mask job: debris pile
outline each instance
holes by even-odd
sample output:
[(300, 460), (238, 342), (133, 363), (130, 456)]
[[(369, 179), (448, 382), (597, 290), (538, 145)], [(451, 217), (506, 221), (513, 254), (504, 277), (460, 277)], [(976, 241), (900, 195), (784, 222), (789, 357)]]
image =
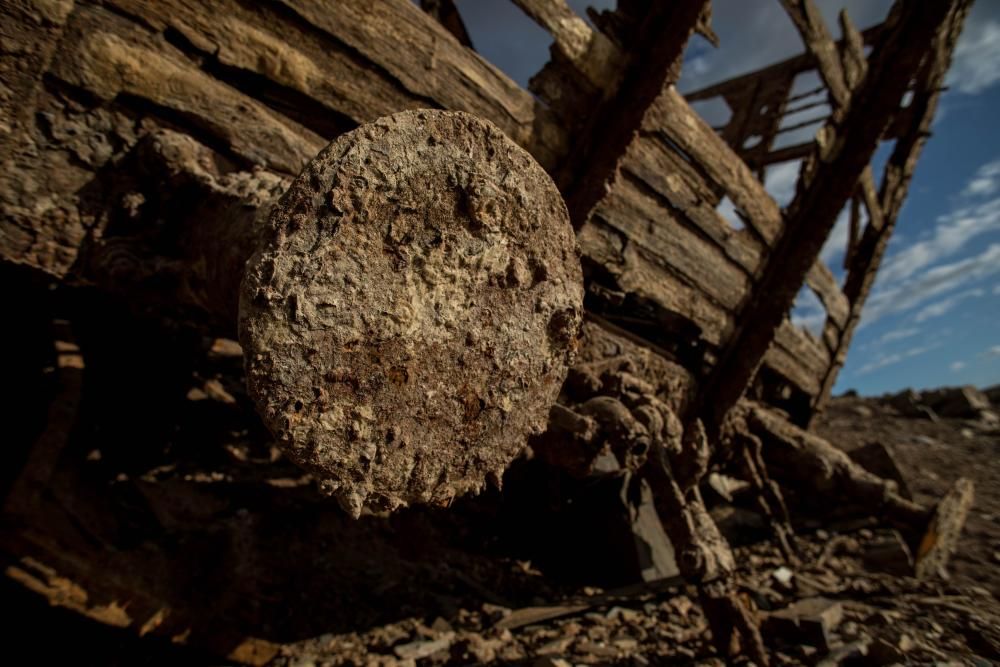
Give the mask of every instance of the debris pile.
[[(0, 274), (12, 282), (16, 326), (5, 328), (15, 394), (2, 485), (4, 504), (0, 549), (15, 589), (142, 639), (247, 664), (658, 664), (668, 660), (791, 664), (997, 658), (995, 582), (972, 567), (997, 558), (994, 392), (966, 388), (837, 401), (824, 413), (926, 140), (970, 0), (896, 3), (882, 24), (860, 32), (844, 11), (836, 42), (812, 0), (783, 2), (806, 50), (799, 56), (684, 96), (675, 89), (689, 39), (698, 34), (717, 46), (709, 0), (624, 1), (583, 21), (563, 0), (512, 0), (553, 38), (551, 59), (524, 90), (476, 52), (453, 1), (157, 1), (3, 2), (0, 66)], [(843, 210), (851, 213), (843, 287), (819, 254)], [(769, 165), (802, 160), (794, 200), (780, 208), (763, 184)], [(787, 116), (822, 105), (813, 140), (776, 149)], [(814, 292), (826, 314), (818, 336), (795, 325), (788, 316), (801, 288)], [(734, 112), (730, 123), (713, 129), (689, 103), (719, 98)], [(870, 165), (878, 144), (895, 142), (879, 181)], [(799, 95), (792, 86), (803, 73), (819, 76), (821, 88)]]

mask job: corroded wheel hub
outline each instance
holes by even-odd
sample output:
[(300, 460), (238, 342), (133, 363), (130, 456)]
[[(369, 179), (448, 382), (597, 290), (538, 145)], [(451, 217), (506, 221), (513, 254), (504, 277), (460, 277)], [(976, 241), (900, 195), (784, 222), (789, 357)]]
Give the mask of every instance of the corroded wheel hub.
[(305, 168), (273, 210), (263, 244), (248, 263), (241, 294), (240, 336), (245, 352), (249, 389), (265, 421), (290, 459), (320, 476), (346, 509), (357, 516), (365, 506), (386, 510), (412, 503), (448, 503), (454, 496), (480, 489), (488, 477), (496, 479), (522, 449), (528, 434), (543, 430), (573, 353), (582, 310), (582, 279), (573, 233), (562, 198), (543, 168), (492, 125), (462, 112), (406, 111), (368, 124), (337, 139)]

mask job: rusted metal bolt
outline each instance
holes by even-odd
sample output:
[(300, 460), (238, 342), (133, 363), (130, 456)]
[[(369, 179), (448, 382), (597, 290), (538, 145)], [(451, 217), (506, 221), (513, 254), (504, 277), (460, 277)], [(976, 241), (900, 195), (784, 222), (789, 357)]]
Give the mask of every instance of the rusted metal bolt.
[(479, 490), (488, 478), (498, 479), (531, 434), (542, 431), (573, 356), (582, 312), (582, 276), (573, 233), (562, 197), (543, 168), (492, 125), (466, 113), (423, 110), (403, 112), (368, 124), (338, 138), (308, 165), (273, 208), (259, 248), (247, 264), (240, 296), (239, 332), (246, 362), (248, 387), (260, 413), (287, 456), (317, 475), (345, 509), (357, 517), (363, 508), (390, 509), (414, 503), (446, 504), (458, 495)]

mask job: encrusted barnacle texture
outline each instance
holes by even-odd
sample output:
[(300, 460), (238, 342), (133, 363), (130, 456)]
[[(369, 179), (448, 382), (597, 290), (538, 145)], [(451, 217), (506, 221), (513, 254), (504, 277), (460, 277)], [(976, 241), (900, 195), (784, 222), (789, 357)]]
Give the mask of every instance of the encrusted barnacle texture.
[(363, 508), (388, 509), (413, 503), (445, 504), (458, 495), (479, 490), (487, 479), (496, 479), (522, 449), (529, 434), (542, 431), (573, 356), (582, 314), (582, 277), (574, 236), (562, 198), (544, 169), (493, 125), (465, 113), (422, 110), (394, 114), (339, 137), (305, 168), (273, 210), (262, 245), (248, 263), (240, 297), (240, 336), (245, 352), (249, 388), (268, 427), (291, 459), (317, 474), (346, 510), (358, 516)]

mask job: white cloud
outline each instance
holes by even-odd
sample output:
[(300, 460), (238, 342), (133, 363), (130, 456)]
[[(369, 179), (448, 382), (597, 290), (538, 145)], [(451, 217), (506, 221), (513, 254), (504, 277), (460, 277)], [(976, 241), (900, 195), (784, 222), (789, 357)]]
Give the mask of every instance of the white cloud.
[(948, 264), (939, 265), (925, 271), (913, 279), (891, 283), (880, 281), (865, 305), (862, 325), (866, 326), (889, 314), (902, 312), (918, 306), (929, 299), (948, 292), (965, 284), (1000, 273), (1000, 243), (994, 243), (977, 255)]
[(984, 351), (981, 356), (988, 358), (993, 358), (1000, 357), (1000, 345), (994, 345)]
[(926, 306), (920, 310), (914, 318), (915, 322), (920, 323), (932, 318), (942, 316), (951, 310), (957, 305), (963, 301), (972, 298), (980, 297), (985, 295), (985, 290), (976, 288), (957, 293), (946, 298)]
[(996, 160), (981, 166), (962, 192), (962, 196), (971, 198), (976, 197), (988, 196), (993, 194), (1000, 190), (1000, 160)]
[(908, 359), (924, 354), (938, 346), (935, 344), (910, 348), (901, 352), (878, 356), (872, 361), (860, 367), (854, 375), (860, 376), (865, 375), (888, 366), (897, 364)]
[(995, 295), (1000, 295), (1000, 284), (998, 284), (993, 287), (992, 294)]
[(920, 333), (921, 330), (917, 328), (908, 328), (906, 329), (899, 329), (887, 332), (880, 337), (877, 342), (881, 344), (900, 340), (914, 336)]
[(949, 369), (953, 372), (958, 372), (962, 370), (966, 367), (966, 363), (961, 361), (957, 361), (949, 364)]
[(879, 281), (888, 284), (907, 279), (916, 274), (926, 267), (958, 251), (975, 238), (985, 233), (1000, 230), (1000, 196), (980, 203), (963, 206), (940, 217), (930, 237), (913, 243), (887, 259), (879, 273)]
[[(865, 307), (862, 326), (867, 326), (886, 315), (905, 311), (975, 281), (1000, 273), (1000, 244), (992, 243), (977, 255), (947, 264), (941, 262), (966, 248), (979, 237), (1000, 231), (1000, 196), (990, 196), (1000, 193), (1000, 160), (995, 160), (981, 166), (966, 184), (951, 211), (939, 217), (930, 233), (889, 256), (884, 262), (878, 274), (875, 287)], [(917, 316), (917, 323), (944, 314), (960, 300), (984, 294), (982, 290), (969, 291), (927, 306)], [(898, 248), (899, 238), (892, 244)]]
[(1000, 80), (1000, 23), (992, 19), (982, 21), (974, 20), (971, 16), (966, 22), (963, 33), (958, 43), (947, 81), (949, 85), (966, 94), (977, 94), (990, 87)]

